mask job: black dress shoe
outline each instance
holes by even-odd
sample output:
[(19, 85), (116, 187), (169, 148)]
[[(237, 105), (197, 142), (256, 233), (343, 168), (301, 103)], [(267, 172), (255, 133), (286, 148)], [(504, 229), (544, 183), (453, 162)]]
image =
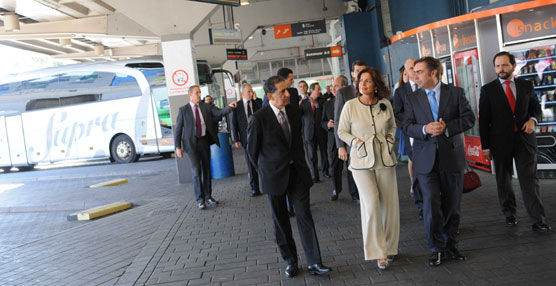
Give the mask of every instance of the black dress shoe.
[(325, 274), (331, 271), (331, 268), (325, 266), (321, 263), (316, 263), (318, 264), (315, 264), (307, 266), (307, 267), (309, 274), (314, 275), (320, 275)]
[(289, 278), (291, 278), (295, 276), (298, 272), (298, 268), (297, 263), (294, 263), (286, 265), (285, 272), (285, 276)]
[(455, 247), (450, 247), (446, 248), (445, 254), (447, 258), (460, 261), (464, 261), (467, 259), (466, 256), (465, 256), (459, 252), (459, 250)]
[(250, 194), (251, 197), (255, 197), (261, 195), (260, 191), (256, 190), (252, 190)]
[(313, 181), (313, 183), (317, 183), (321, 181), (320, 180), (319, 178), (314, 178)]
[(338, 192), (337, 194), (336, 190), (333, 190), (332, 194), (330, 198), (331, 201), (336, 201), (338, 198)]
[(429, 256), (428, 261), (429, 266), (438, 266), (442, 263), (442, 259), (443, 253), (441, 252), (435, 251)]
[(551, 228), (549, 225), (542, 223), (536, 223), (532, 225), (532, 230), (538, 232), (545, 233), (550, 232)]
[(419, 211), (418, 218), (419, 220), (423, 220), (423, 211), (421, 211), (423, 210)]
[(510, 216), (506, 217), (506, 218), (505, 222), (507, 226), (511, 226), (512, 227), (517, 225), (517, 222), (515, 216)]

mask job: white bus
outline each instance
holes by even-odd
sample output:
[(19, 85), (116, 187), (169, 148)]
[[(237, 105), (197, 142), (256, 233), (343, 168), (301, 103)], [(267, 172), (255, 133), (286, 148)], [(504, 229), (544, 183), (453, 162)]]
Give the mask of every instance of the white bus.
[[(174, 150), (173, 137), (163, 63), (161, 57), (150, 57), (125, 61), (84, 63), (44, 69), (20, 74), (0, 81), (0, 169), (9, 170), (12, 166), (21, 169), (30, 169), (38, 163), (80, 159), (107, 158), (114, 162), (125, 163), (137, 161), (142, 154), (168, 154)], [(198, 67), (201, 84), (211, 82), (212, 77), (207, 63), (198, 61)]]

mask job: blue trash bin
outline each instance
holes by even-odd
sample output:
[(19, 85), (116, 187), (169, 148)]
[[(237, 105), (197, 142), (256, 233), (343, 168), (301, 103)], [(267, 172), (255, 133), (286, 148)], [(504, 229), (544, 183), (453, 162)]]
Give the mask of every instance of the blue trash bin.
[(211, 168), (212, 178), (215, 179), (230, 177), (235, 175), (235, 171), (233, 161), (232, 150), (231, 146), (229, 142), (231, 134), (228, 131), (223, 133), (218, 133), (219, 143), (220, 141), (220, 148), (216, 144), (210, 145), (211, 153)]

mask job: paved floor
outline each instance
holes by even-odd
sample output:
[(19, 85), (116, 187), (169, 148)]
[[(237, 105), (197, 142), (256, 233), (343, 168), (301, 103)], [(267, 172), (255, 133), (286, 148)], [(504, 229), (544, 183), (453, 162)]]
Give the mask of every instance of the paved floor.
[[(234, 152), (237, 176), (214, 181), (214, 197), (221, 201), (220, 206), (201, 211), (196, 208), (190, 185), (177, 185), (174, 160), (163, 160), (127, 165), (112, 173), (113, 165), (92, 167), (82, 175), (72, 174), (65, 178), (66, 172), (78, 172), (71, 169), (43, 173), (34, 171), (36, 179), (19, 174), (0, 174), (0, 184), (25, 184), (18, 188), (0, 193), (0, 242), (5, 241), (0, 250), (0, 285), (303, 285), (554, 285), (556, 277), (556, 233), (538, 234), (531, 231), (521, 198), (518, 203), (518, 227), (506, 228), (498, 206), (493, 175), (479, 172), (485, 186), (463, 197), (460, 249), (469, 257), (467, 262), (447, 262), (435, 269), (428, 266), (422, 222), (418, 220), (408, 192), (409, 185), (406, 165), (398, 165), (401, 220), (400, 255), (390, 270), (377, 270), (376, 262), (363, 260), (359, 207), (349, 200), (347, 193), (342, 193), (338, 202), (328, 200), (332, 184), (330, 180), (316, 184), (311, 190), (311, 205), (317, 229), (324, 264), (333, 267), (333, 272), (320, 278), (308, 275), (302, 248), (297, 238), (303, 269), (293, 280), (283, 276), (283, 263), (275, 246), (271, 220), (265, 197), (250, 198), (245, 166), (241, 152)], [(126, 199), (139, 205), (133, 209), (87, 223), (58, 221), (49, 226), (47, 222), (61, 219), (72, 208)], [(554, 180), (542, 180), (542, 194), (549, 222), (556, 226), (556, 185)], [(133, 178), (127, 185), (94, 191), (84, 188), (90, 184), (121, 175)], [(51, 230), (36, 234), (22, 234), (24, 242), (11, 235), (10, 225), (25, 222), (25, 216), (31, 217), (24, 228), (31, 231), (34, 227)], [(294, 227), (294, 237), (299, 238)], [(30, 223), (39, 222), (35, 227)]]

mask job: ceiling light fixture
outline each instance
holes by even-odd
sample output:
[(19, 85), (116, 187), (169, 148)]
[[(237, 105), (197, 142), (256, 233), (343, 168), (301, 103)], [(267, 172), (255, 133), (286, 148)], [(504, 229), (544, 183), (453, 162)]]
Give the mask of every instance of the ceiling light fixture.
[(100, 44), (99, 45), (95, 45), (94, 48), (94, 52), (96, 56), (103, 56), (105, 51), (104, 46)]
[(4, 14), (3, 18), (5, 31), (6, 32), (12, 32), (19, 31), (20, 29), (20, 25), (18, 17), (18, 15), (12, 12), (11, 12)]
[(248, 0), (241, 0), (240, 4), (242, 5), (240, 6), (245, 6), (250, 4), (250, 1)]
[(59, 41), (60, 46), (66, 47), (70, 47), (72, 45), (71, 40), (70, 38), (60, 38)]

